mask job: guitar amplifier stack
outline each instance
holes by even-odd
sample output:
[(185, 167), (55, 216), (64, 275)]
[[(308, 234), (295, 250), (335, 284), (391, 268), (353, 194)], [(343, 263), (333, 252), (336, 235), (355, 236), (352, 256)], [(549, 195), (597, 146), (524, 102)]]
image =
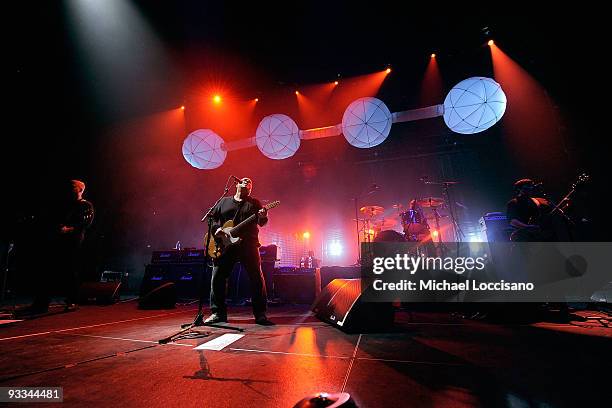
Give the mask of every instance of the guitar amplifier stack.
[(151, 259), (151, 264), (160, 264), (183, 263), (204, 263), (205, 259), (204, 249), (187, 248), (178, 250), (174, 249), (157, 251), (153, 251)]
[[(200, 285), (203, 282), (210, 282), (211, 269), (205, 266), (204, 249), (187, 248), (179, 250), (173, 249), (167, 250), (153, 251), (151, 258), (151, 262), (145, 266), (145, 271), (140, 291), (140, 297), (144, 298), (153, 292), (158, 288), (172, 286), (177, 298), (184, 299), (198, 299), (200, 295), (199, 291), (201, 286), (204, 293), (209, 291), (209, 284)], [(203, 294), (207, 297), (207, 292)]]

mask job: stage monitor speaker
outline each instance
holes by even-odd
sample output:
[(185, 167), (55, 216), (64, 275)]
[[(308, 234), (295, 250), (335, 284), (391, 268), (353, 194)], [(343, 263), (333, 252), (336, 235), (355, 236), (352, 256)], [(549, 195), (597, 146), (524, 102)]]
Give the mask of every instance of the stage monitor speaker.
[(352, 279), (361, 277), (361, 266), (351, 266), (347, 267), (339, 266), (325, 266), (321, 268), (321, 288), (327, 286), (332, 280), (337, 279)]
[(93, 303), (98, 304), (111, 304), (116, 302), (119, 298), (119, 289), (121, 285), (121, 281), (116, 281), (114, 282), (85, 282), (80, 285), (79, 290), (79, 304)]
[(363, 302), (361, 298), (363, 292), (361, 279), (333, 279), (321, 292), (315, 301), (312, 310), (318, 318), (348, 333), (363, 332), (373, 332), (388, 329), (393, 325), (394, 315), (394, 309), (391, 303), (369, 302)]
[(171, 309), (175, 307), (177, 295), (176, 285), (172, 282), (168, 282), (154, 288), (149, 292), (140, 296), (139, 301), (139, 309)]

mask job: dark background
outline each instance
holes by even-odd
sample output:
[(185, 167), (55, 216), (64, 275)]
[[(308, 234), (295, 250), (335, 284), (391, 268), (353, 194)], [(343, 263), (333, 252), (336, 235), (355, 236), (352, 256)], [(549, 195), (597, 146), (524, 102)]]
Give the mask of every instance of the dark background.
[[(484, 212), (504, 210), (514, 180), (527, 176), (544, 182), (551, 197), (562, 197), (581, 170), (593, 175), (595, 210), (590, 209), (599, 226), (593, 239), (608, 240), (602, 192), (605, 188), (605, 90), (607, 66), (603, 59), (606, 23), (600, 13), (522, 14), (481, 14), (469, 12), (441, 15), (438, 10), (402, 9), (394, 5), (363, 9), (344, 2), (309, 2), (294, 8), (242, 4), (231, 6), (215, 2), (108, 1), (84, 12), (72, 2), (21, 3), (5, 15), (10, 31), (5, 37), (9, 44), (5, 61), (9, 110), (3, 140), (4, 203), (3, 240), (24, 229), (14, 221), (39, 214), (51, 207), (59, 185), (74, 177), (87, 182), (86, 197), (96, 206), (96, 219), (86, 241), (88, 272), (94, 278), (104, 269), (131, 270), (137, 277), (153, 249), (172, 248), (179, 239), (184, 246), (200, 246), (204, 228), (198, 219), (219, 195), (229, 174), (254, 178), (254, 195), (263, 200), (282, 200), (272, 214), (268, 231), (289, 234), (312, 231), (312, 246), (320, 257), (330, 236), (343, 240), (346, 254), (327, 263), (350, 264), (356, 259), (352, 234), (353, 198), (374, 182), (381, 188), (362, 203), (386, 206), (419, 196), (442, 195), (438, 188), (421, 184), (420, 178), (460, 180), (454, 197), (469, 208), (458, 212), (466, 229), (473, 228)], [(180, 149), (185, 136), (194, 129), (211, 127), (211, 120), (198, 106), (207, 98), (211, 85), (225, 89), (235, 100), (262, 99), (249, 119), (225, 120), (226, 131), (215, 130), (227, 141), (252, 136), (259, 120), (269, 113), (284, 113), (294, 118), (301, 128), (338, 124), (342, 118), (301, 118), (293, 100), (294, 89), (379, 71), (390, 65), (393, 69), (377, 95), (393, 112), (422, 107), (419, 90), (431, 51), (437, 54), (445, 94), (456, 82), (471, 76), (494, 77), (487, 40), (493, 37), (501, 49), (539, 82), (559, 120), (553, 142), (524, 146), (532, 160), (521, 159), (521, 148), (508, 149), (509, 140), (536, 138), (540, 135), (512, 134), (503, 121), (481, 134), (466, 136), (448, 131), (441, 118), (393, 125), (389, 139), (373, 149), (355, 149), (341, 137), (303, 142), (295, 157), (277, 162), (266, 158), (255, 148), (231, 152), (223, 166), (213, 171), (196, 170), (183, 159)], [(98, 32), (90, 21), (106, 22), (109, 26)], [(33, 253), (42, 241), (30, 240)], [(524, 117), (525, 122), (537, 121), (538, 117)], [(175, 108), (186, 105), (184, 114)]]

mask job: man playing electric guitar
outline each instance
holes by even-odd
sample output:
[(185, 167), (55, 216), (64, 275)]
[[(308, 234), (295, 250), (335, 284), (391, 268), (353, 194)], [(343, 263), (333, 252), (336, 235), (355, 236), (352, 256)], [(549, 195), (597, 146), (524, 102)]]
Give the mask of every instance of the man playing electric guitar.
[(253, 184), (251, 179), (244, 177), (236, 186), (235, 196), (223, 198), (212, 211), (213, 225), (213, 231), (215, 231), (215, 239), (221, 241), (225, 233), (222, 227), (228, 221), (233, 221), (233, 225), (237, 225), (255, 214), (254, 222), (244, 223), (239, 230), (232, 233), (241, 238), (240, 242), (225, 248), (222, 254), (215, 258), (212, 274), (210, 302), (212, 314), (204, 322), (213, 323), (227, 322), (227, 307), (225, 303), (227, 281), (236, 262), (240, 262), (245, 269), (249, 277), (251, 286), (253, 311), (256, 323), (262, 325), (274, 325), (266, 316), (267, 299), (266, 288), (260, 262), (258, 231), (258, 226), (263, 226), (268, 222), (267, 211), (256, 198), (251, 197)]
[(550, 227), (541, 223), (542, 218), (551, 211), (552, 208), (549, 202), (538, 189), (538, 187), (534, 181), (530, 179), (520, 179), (514, 185), (515, 191), (515, 195), (507, 204), (507, 216), (510, 225), (515, 229), (511, 236), (512, 241), (532, 242), (533, 241), (556, 241), (554, 233)]

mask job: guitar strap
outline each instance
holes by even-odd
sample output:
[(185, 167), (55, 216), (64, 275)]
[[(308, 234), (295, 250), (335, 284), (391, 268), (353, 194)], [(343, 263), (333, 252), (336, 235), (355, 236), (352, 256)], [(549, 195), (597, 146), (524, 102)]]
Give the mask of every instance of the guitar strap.
[(236, 224), (236, 220), (246, 200), (242, 200), (239, 205), (233, 218), (232, 221), (235, 227)]

